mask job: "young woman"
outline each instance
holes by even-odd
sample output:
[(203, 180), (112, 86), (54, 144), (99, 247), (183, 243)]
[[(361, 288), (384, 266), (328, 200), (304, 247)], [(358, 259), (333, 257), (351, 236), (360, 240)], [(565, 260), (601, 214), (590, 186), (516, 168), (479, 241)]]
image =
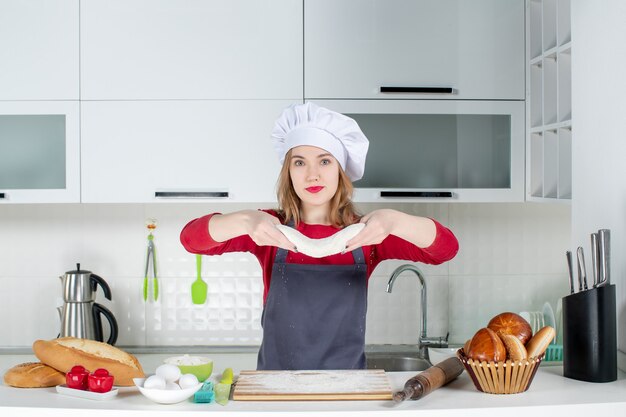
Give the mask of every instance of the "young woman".
[[(379, 209), (360, 217), (351, 202), (352, 182), (362, 178), (368, 141), (353, 119), (310, 103), (288, 107), (277, 121), (272, 135), (282, 168), (279, 176), (277, 190), (279, 208), (275, 210), (247, 210), (224, 214), (215, 213), (190, 221), (181, 232), (181, 242), (189, 252), (215, 256), (227, 252), (250, 252), (256, 256), (262, 267), (264, 284), (263, 339), (258, 358), (257, 369), (365, 369), (364, 344), (368, 278), (379, 263), (387, 259), (400, 259), (437, 265), (453, 258), (458, 250), (458, 243), (451, 231), (432, 219), (410, 215), (391, 209)], [(275, 226), (286, 223), (310, 239), (321, 239), (333, 235), (346, 226), (360, 222), (366, 225), (356, 236), (346, 242), (346, 247), (342, 252), (320, 258), (311, 257), (297, 251), (297, 247)]]

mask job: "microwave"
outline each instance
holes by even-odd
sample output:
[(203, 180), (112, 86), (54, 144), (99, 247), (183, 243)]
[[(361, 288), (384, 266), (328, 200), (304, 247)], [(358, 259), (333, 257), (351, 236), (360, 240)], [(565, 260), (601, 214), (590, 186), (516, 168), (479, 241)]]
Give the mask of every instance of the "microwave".
[(370, 143), (363, 178), (354, 183), (354, 202), (524, 202), (525, 134), (525, 101), (419, 100), (311, 100), (319, 105), (349, 116), (357, 121)]

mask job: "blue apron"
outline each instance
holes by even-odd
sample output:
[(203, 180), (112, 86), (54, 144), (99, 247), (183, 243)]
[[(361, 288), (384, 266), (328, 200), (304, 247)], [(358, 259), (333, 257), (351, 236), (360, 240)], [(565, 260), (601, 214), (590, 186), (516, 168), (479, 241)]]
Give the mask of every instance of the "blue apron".
[(278, 248), (273, 266), (270, 287), (261, 320), (263, 328), (263, 339), (258, 356), (257, 369), (262, 370), (355, 369), (364, 369), (366, 364), (364, 351), (367, 302), (367, 280), (366, 265), (362, 248), (352, 251), (355, 264), (349, 265), (286, 264), (287, 250)]

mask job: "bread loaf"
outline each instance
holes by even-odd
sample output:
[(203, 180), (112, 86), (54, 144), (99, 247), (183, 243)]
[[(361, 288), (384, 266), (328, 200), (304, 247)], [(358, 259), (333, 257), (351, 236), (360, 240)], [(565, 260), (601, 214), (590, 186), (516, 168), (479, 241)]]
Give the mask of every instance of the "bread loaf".
[(470, 343), (468, 355), (471, 358), (478, 361), (497, 362), (502, 361), (506, 359), (506, 350), (504, 344), (495, 332), (488, 328), (482, 328), (475, 334)]
[(537, 357), (544, 353), (547, 348), (555, 336), (555, 330), (550, 326), (546, 326), (537, 331), (537, 332), (530, 340), (527, 344), (526, 347), (528, 353), (528, 357)]
[(518, 338), (513, 335), (507, 334), (498, 336), (502, 339), (505, 346), (507, 353), (507, 358), (515, 361), (525, 359), (528, 357), (527, 351), (525, 347)]
[(76, 365), (81, 365), (91, 372), (98, 368), (106, 368), (114, 377), (114, 384), (120, 386), (133, 386), (132, 378), (140, 378), (145, 376), (141, 365), (134, 356), (120, 349), (108, 344), (87, 339), (82, 339), (71, 337), (65, 337), (48, 341), (42, 340), (35, 341), (33, 345), (33, 351), (40, 361), (62, 372), (66, 372)]
[(29, 362), (16, 365), (8, 370), (4, 376), (4, 383), (10, 386), (21, 388), (36, 388), (51, 387), (65, 383), (65, 375), (57, 370), (49, 366), (39, 362)]
[(515, 335), (524, 345), (529, 341), (532, 336), (532, 329), (529, 323), (524, 318), (517, 314), (510, 312), (505, 312), (494, 316), (486, 326), (501, 336), (504, 335)]

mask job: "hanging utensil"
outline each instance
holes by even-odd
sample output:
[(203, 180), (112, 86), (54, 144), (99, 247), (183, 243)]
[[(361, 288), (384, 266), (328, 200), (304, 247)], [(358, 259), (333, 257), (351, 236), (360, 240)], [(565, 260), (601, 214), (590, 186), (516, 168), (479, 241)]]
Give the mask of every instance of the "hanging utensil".
[(574, 284), (573, 261), (572, 256), (572, 252), (570, 251), (566, 251), (566, 255), (568, 270), (569, 278), (570, 290), (570, 294), (574, 294), (575, 291)]
[(587, 287), (586, 268), (584, 258), (583, 248), (579, 246), (577, 249), (578, 273), (578, 277), (579, 291), (587, 290), (589, 288)]
[(147, 301), (150, 287), (149, 274), (150, 268), (150, 264), (152, 264), (152, 293), (154, 302), (158, 300), (159, 288), (157, 276), (156, 253), (154, 242), (154, 237), (152, 232), (156, 229), (156, 220), (150, 218), (145, 225), (149, 229), (147, 249), (146, 262), (143, 286), (143, 297), (144, 301)]
[(206, 301), (207, 293), (207, 284), (203, 281), (201, 276), (202, 266), (202, 255), (196, 253), (196, 260), (197, 276), (196, 280), (192, 283), (191, 290), (192, 300), (193, 304), (202, 304)]

